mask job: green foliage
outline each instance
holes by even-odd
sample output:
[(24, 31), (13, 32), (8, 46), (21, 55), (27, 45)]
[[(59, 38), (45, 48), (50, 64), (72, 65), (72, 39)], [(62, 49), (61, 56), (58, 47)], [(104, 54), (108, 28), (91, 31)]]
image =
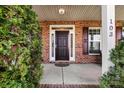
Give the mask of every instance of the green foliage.
[(109, 72), (108, 72), (101, 77), (101, 79), (100, 86), (106, 88), (111, 88), (109, 87), (117, 88), (121, 87), (120, 88), (124, 87), (124, 41), (123, 40), (120, 42), (119, 43), (115, 48), (110, 51), (110, 60), (113, 62), (114, 66), (115, 67), (110, 67)]
[(4, 88), (8, 88), (33, 87), (37, 87), (39, 81), (42, 75), (42, 71), (41, 60), (42, 62), (41, 53), (41, 39), (39, 35), (40, 33), (40, 29), (38, 21), (37, 16), (34, 11), (33, 11), (31, 6), (0, 6), (0, 87)]

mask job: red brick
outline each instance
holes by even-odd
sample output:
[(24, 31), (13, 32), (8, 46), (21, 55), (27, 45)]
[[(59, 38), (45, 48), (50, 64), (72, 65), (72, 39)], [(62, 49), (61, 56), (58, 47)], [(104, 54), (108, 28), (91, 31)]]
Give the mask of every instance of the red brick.
[[(90, 21), (42, 21), (40, 22), (42, 30), (42, 41), (43, 47), (42, 47), (43, 49), (42, 54), (44, 63), (49, 63), (49, 25), (57, 25), (61, 24), (62, 26), (62, 24), (67, 25), (65, 24), (70, 25), (75, 25), (75, 37), (76, 41), (75, 46), (76, 62), (77, 63), (100, 63), (101, 61), (101, 56), (97, 55), (99, 56), (89, 55), (84, 55), (83, 52), (83, 46), (82, 42), (83, 42), (82, 38), (83, 32), (82, 34), (83, 30), (83, 27), (100, 27), (101, 25), (101, 21), (92, 20)], [(119, 21), (117, 21), (116, 24), (118, 26), (122, 26), (122, 23)]]

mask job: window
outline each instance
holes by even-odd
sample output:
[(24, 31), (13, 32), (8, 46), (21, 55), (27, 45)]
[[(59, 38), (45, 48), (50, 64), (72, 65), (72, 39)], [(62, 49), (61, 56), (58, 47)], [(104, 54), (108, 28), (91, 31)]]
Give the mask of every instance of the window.
[(122, 39), (124, 39), (124, 29), (123, 27), (122, 34)]
[(100, 28), (98, 27), (90, 27), (88, 33), (88, 53), (91, 54), (100, 54), (100, 40), (101, 42), (100, 37)]

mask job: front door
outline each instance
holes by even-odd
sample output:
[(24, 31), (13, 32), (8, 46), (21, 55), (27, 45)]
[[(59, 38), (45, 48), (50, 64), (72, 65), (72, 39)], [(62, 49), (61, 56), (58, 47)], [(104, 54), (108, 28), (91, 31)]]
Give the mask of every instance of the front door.
[(56, 60), (69, 60), (69, 55), (68, 42), (68, 37), (69, 31), (56, 31)]

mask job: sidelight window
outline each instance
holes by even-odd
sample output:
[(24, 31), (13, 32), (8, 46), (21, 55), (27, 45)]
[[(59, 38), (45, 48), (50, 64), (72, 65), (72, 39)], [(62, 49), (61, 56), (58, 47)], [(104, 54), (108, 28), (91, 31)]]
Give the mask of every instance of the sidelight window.
[(73, 34), (71, 32), (71, 57), (73, 57)]
[(122, 39), (124, 39), (124, 28), (122, 31)]
[(51, 35), (52, 45), (52, 57), (54, 57), (54, 34)]

